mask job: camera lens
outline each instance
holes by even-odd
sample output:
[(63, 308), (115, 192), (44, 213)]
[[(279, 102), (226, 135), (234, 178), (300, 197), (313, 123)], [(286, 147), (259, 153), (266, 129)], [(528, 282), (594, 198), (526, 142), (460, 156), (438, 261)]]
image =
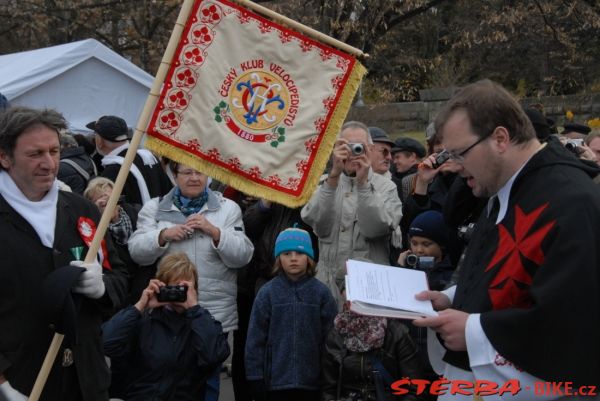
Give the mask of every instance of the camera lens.
[(406, 257), (406, 264), (409, 266), (414, 267), (418, 265), (419, 259), (417, 255), (413, 254), (408, 254)]
[(359, 143), (350, 143), (349, 146), (353, 155), (359, 155), (363, 153), (364, 152), (364, 148), (363, 144)]

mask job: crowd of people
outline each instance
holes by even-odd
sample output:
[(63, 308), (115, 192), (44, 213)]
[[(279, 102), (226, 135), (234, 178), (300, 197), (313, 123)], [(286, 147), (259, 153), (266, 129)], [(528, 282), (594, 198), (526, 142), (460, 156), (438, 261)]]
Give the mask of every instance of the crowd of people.
[[(94, 133), (93, 145), (86, 137), (69, 134), (66, 120), (56, 111), (10, 106), (0, 112), (0, 230), (1, 258), (0, 329), (0, 400), (27, 400), (55, 332), (65, 335), (42, 392), (40, 400), (219, 400), (222, 365), (231, 354), (235, 401), (374, 400), (593, 399), (600, 380), (600, 133), (581, 124), (566, 124), (561, 134), (552, 132), (554, 123), (535, 108), (524, 109), (504, 88), (486, 79), (460, 89), (426, 129), (426, 146), (407, 136), (393, 141), (384, 130), (355, 121), (344, 123), (335, 143), (328, 168), (307, 205), (296, 209), (245, 195), (184, 164), (159, 158), (147, 150), (138, 150), (94, 263), (83, 262), (129, 146), (130, 132), (124, 119), (105, 115), (87, 125)], [(425, 271), (430, 289), (413, 296), (430, 301), (439, 315), (406, 320), (355, 314), (345, 299), (345, 263), (349, 259)], [(422, 390), (411, 379), (435, 382), (441, 377), (450, 382), (470, 383), (519, 384), (519, 389), (508, 394)], [(580, 395), (538, 391), (540, 383), (571, 383)], [(394, 382), (405, 378), (410, 383), (400, 395), (394, 395)]]

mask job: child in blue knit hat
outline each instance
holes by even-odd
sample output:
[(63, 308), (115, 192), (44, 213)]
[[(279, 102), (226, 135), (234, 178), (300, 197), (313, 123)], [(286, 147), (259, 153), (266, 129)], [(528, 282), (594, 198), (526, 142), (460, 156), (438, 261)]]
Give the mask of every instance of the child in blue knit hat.
[(274, 254), (275, 258), (274, 271), (276, 277), (263, 286), (257, 294), (252, 310), (249, 326), (245, 354), (246, 373), (251, 392), (255, 400), (315, 401), (319, 400), (320, 349), (337, 313), (337, 305), (328, 287), (314, 277), (316, 273), (313, 250), (310, 237), (307, 231), (296, 228), (290, 228), (281, 232), (276, 239)]

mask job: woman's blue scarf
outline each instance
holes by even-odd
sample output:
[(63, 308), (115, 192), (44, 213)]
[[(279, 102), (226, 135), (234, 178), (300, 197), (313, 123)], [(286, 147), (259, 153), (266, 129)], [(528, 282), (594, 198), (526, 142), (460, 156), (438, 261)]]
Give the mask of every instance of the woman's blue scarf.
[(187, 217), (195, 213), (199, 212), (204, 205), (207, 201), (208, 197), (208, 188), (205, 189), (198, 197), (190, 199), (182, 195), (179, 187), (176, 187), (172, 197), (174, 205), (181, 211), (183, 215)]

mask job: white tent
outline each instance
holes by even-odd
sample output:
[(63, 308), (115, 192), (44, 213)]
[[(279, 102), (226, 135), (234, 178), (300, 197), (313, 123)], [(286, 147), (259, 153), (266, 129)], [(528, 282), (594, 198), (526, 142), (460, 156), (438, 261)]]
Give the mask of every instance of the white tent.
[(124, 118), (128, 125), (132, 127), (136, 125), (153, 81), (153, 77), (94, 39), (90, 39), (67, 44), (0, 56), (0, 92), (6, 96), (12, 105), (21, 105), (36, 108), (53, 108), (62, 113), (69, 122), (72, 131), (89, 132), (85, 125), (103, 115), (116, 115)]

